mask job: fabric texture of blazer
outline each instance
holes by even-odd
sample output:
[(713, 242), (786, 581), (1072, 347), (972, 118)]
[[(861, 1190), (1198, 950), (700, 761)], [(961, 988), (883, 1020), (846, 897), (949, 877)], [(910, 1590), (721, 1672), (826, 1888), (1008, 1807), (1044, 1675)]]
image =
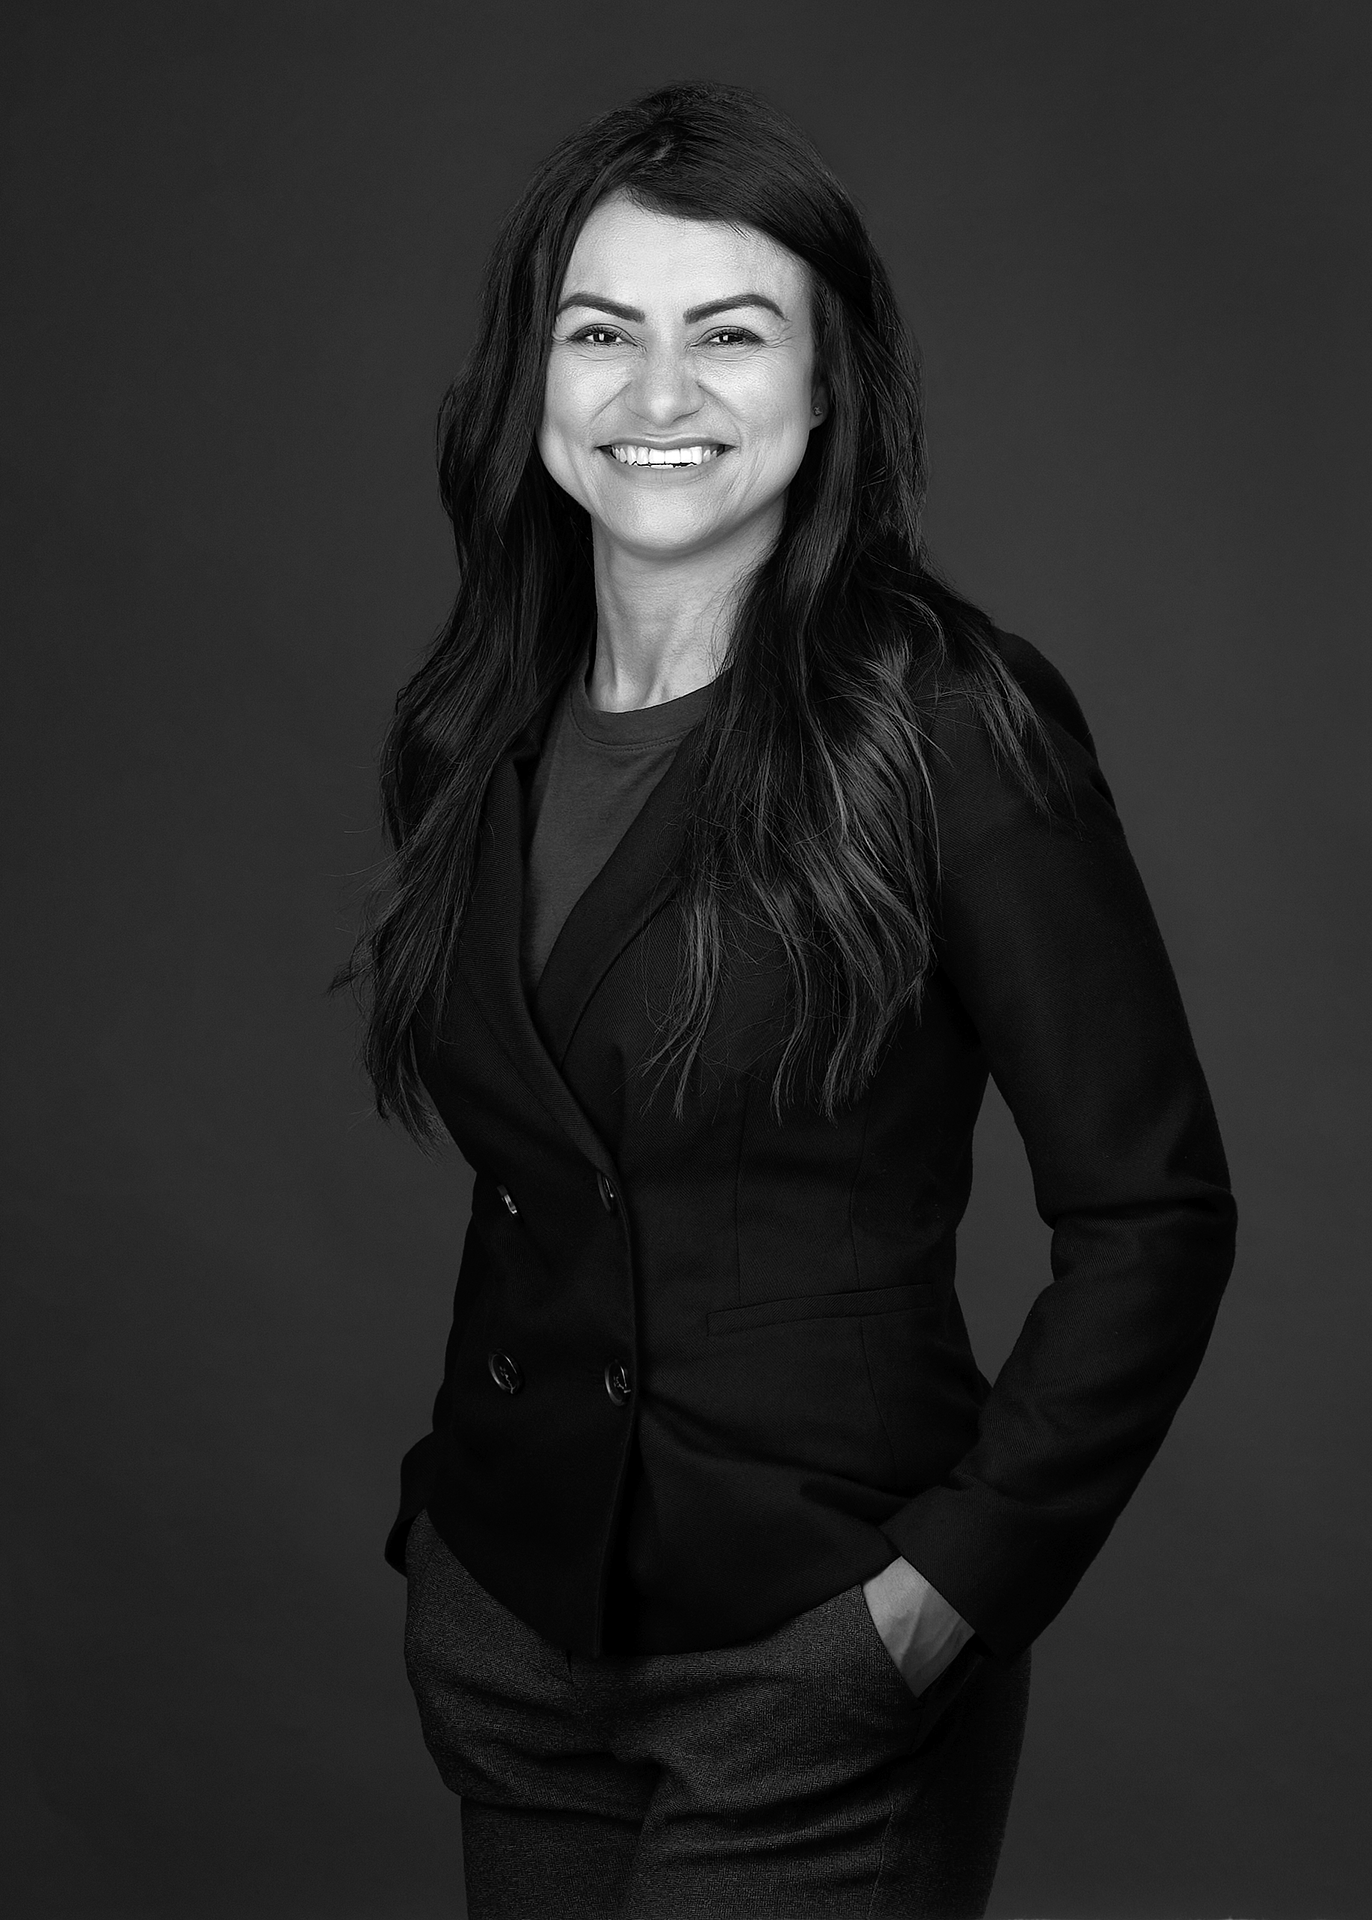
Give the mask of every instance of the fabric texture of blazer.
[[(1002, 635), (1002, 654), (1043, 720), (1064, 766), (1069, 797), (1046, 818), (1003, 770), (961, 695), (929, 701), (941, 863), (938, 960), (919, 1008), (901, 1023), (865, 1096), (830, 1121), (804, 1102), (771, 1111), (783, 978), (775, 953), (739, 952), (681, 1119), (646, 1065), (679, 955), (673, 869), (691, 791), (690, 739), (561, 931), (531, 1002), (520, 981), (524, 794), (541, 735), (536, 725), (502, 759), (488, 789), (475, 884), (442, 1017), (418, 1045), (423, 1082), (476, 1179), (433, 1431), (407, 1454), (388, 1557), (401, 1566), (407, 1524), (422, 1508), (480, 1584), (552, 1641), (582, 1654), (602, 1651), (611, 1571), (627, 1567), (640, 1602), (639, 1645), (664, 1653), (743, 1642), (872, 1575), (899, 1553), (921, 1571), (1002, 1658), (1020, 1652), (1060, 1610), (1139, 1481), (1196, 1372), (1233, 1259), (1235, 1213), (1216, 1121), (1169, 963), (1079, 708), (1061, 676), (1026, 642)], [(973, 1131), (989, 1072), (1025, 1141), (1039, 1212), (1052, 1231), (1050, 1275), (993, 1387), (977, 1371), (954, 1286), (956, 1231), (971, 1189)]]

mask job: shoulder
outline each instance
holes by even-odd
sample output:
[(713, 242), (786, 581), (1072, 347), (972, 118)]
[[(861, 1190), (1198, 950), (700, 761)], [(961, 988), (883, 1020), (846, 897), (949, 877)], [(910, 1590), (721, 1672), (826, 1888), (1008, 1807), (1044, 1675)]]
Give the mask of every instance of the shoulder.
[[(1095, 760), (1095, 746), (1084, 712), (1066, 678), (1042, 651), (1020, 635), (988, 626), (981, 643), (986, 655), (1023, 696), (1042, 725), (1056, 737), (1066, 738)], [(976, 725), (986, 706), (986, 674), (965, 658), (961, 663), (923, 666), (917, 682), (917, 696), (927, 722), (936, 729), (942, 724), (960, 729)]]
[(988, 627), (975, 658), (925, 676), (919, 700), (940, 829), (955, 836), (1017, 826), (1035, 832), (1093, 820), (1110, 832), (1119, 830), (1111, 796), (1082, 707), (1065, 677), (1043, 652), (1020, 635)]
[(1042, 721), (1057, 733), (1065, 734), (1095, 759), (1095, 745), (1083, 711), (1073, 691), (1060, 671), (1037, 647), (1017, 634), (993, 630), (992, 644), (1003, 664), (1028, 699)]

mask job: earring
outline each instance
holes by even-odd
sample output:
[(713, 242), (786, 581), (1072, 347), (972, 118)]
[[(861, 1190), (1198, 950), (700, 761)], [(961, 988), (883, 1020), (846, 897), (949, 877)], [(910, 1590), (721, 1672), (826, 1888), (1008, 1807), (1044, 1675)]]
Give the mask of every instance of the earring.
[(816, 417), (822, 416), (823, 411), (822, 406), (816, 403), (812, 408), (812, 414)]

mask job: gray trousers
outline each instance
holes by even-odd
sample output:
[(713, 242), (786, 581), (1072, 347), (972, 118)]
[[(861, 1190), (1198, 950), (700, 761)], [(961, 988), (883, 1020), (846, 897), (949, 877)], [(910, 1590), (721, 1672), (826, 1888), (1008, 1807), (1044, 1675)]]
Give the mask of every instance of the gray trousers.
[(551, 1644), (486, 1592), (466, 1571), (422, 1515), (409, 1536), (406, 1659), (426, 1742), (446, 1784), (461, 1797), (468, 1912), (475, 1919), (724, 1920), (728, 1916), (951, 1920), (985, 1913), (1005, 1827), (1028, 1707), (1029, 1656), (1002, 1664), (969, 1648), (916, 1700), (883, 1646), (858, 1585), (746, 1645), (678, 1655), (573, 1656)]

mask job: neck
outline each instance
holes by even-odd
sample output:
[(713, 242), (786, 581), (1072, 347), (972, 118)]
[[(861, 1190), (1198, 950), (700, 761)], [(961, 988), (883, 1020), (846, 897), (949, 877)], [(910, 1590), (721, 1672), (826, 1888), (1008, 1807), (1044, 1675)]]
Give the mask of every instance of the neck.
[(681, 696), (713, 680), (725, 665), (737, 592), (747, 576), (771, 548), (780, 529), (780, 510), (767, 524), (743, 529), (730, 541), (667, 560), (630, 551), (611, 543), (596, 526), (594, 554), (597, 619), (595, 655), (589, 686), (591, 705), (604, 711), (622, 711), (656, 705)]

